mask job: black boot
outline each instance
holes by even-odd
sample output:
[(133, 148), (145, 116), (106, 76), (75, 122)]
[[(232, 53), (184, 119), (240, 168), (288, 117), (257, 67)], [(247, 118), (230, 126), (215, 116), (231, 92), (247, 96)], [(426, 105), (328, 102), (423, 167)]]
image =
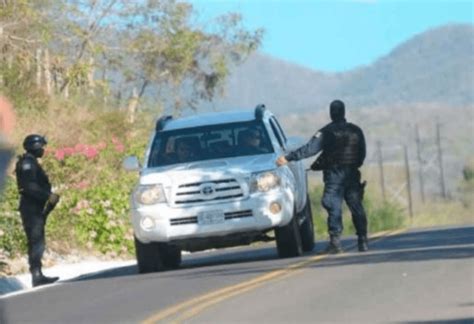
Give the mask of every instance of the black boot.
[(60, 277), (50, 277), (44, 276), (41, 270), (41, 268), (36, 268), (31, 270), (32, 278), (32, 286), (34, 287), (38, 286), (52, 283), (56, 282), (59, 278)]
[(368, 251), (368, 240), (366, 235), (362, 235), (358, 236), (358, 249), (361, 253), (362, 252)]
[(343, 251), (342, 246), (340, 240), (340, 236), (338, 235), (330, 235), (330, 240), (324, 252), (330, 254), (335, 254), (342, 253)]

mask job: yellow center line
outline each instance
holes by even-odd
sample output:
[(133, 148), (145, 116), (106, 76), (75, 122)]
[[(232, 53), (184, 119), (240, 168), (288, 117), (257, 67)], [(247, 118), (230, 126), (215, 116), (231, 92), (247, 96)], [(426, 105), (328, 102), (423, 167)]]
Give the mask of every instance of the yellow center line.
[[(325, 254), (310, 257), (305, 260), (287, 266), (281, 269), (272, 271), (268, 273), (244, 282), (226, 287), (217, 290), (197, 297), (170, 307), (162, 311), (156, 313), (143, 321), (143, 324), (155, 323), (173, 317), (177, 317), (172, 323), (179, 323), (193, 317), (208, 308), (227, 299), (254, 289), (269, 281), (277, 279), (283, 279), (301, 272), (308, 265), (330, 256)], [(394, 236), (407, 230), (402, 228), (401, 230), (385, 231), (376, 233), (370, 236), (370, 241), (377, 241), (387, 236)], [(357, 245), (355, 244), (349, 247), (350, 250)]]

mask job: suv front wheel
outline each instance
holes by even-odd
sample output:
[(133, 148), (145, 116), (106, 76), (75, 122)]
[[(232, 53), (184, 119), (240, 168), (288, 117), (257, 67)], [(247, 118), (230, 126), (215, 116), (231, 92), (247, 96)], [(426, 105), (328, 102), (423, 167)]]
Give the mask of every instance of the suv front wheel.
[(280, 258), (293, 257), (300, 256), (303, 252), (302, 242), (300, 230), (298, 223), (296, 212), (294, 212), (292, 219), (286, 226), (280, 227), (275, 228), (275, 235), (278, 254)]
[(181, 255), (181, 250), (177, 246), (165, 243), (158, 243), (161, 256), (161, 259), (164, 267), (174, 269), (178, 268), (180, 265), (182, 260)]
[(148, 243), (141, 243), (135, 236), (135, 249), (138, 269), (139, 273), (145, 273), (156, 272), (162, 269), (163, 265), (161, 261), (159, 243), (154, 242)]

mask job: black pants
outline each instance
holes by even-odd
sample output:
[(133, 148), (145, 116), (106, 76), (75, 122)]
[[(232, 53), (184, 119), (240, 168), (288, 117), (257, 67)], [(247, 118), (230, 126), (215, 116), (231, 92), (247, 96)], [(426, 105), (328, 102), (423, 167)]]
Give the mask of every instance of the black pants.
[(45, 225), (46, 219), (42, 216), (43, 207), (35, 203), (31, 203), (25, 199), (21, 199), (20, 204), (20, 212), (24, 229), (27, 239), (28, 255), (28, 259), (30, 270), (40, 269), (42, 265), (41, 261), (45, 248)]
[(356, 229), (357, 235), (362, 236), (367, 235), (367, 220), (365, 211), (362, 202), (363, 194), (360, 182), (361, 177), (360, 172), (357, 168), (349, 167), (337, 167), (323, 171), (323, 178), (325, 186), (322, 200), (322, 204), (328, 213), (328, 231), (330, 235), (340, 235), (343, 229), (342, 214), (342, 203), (344, 199), (351, 212), (353, 224)]

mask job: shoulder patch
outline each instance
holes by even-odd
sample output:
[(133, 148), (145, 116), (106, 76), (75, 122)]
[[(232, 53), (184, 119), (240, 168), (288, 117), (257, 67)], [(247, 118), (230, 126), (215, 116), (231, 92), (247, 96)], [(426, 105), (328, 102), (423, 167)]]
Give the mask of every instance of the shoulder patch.
[(21, 169), (25, 171), (31, 170), (33, 167), (32, 163), (29, 161), (23, 161), (23, 163), (21, 165)]

